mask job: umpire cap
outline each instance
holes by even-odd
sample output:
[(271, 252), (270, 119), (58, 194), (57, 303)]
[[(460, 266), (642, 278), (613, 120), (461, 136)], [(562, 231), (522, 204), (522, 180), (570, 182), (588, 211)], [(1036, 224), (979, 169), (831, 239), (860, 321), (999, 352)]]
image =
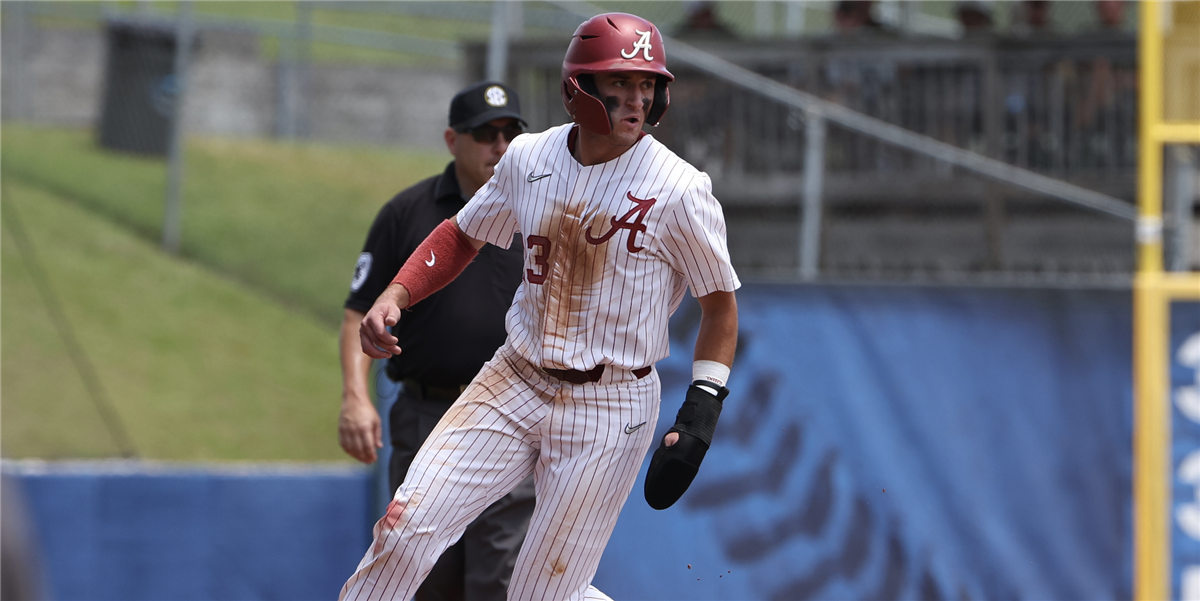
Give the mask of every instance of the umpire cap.
[(518, 96), (514, 90), (499, 82), (485, 81), (473, 85), (461, 91), (453, 97), (450, 105), (449, 126), (455, 130), (461, 132), (479, 126), (495, 119), (508, 118), (515, 118), (524, 126), (528, 125), (521, 116)]

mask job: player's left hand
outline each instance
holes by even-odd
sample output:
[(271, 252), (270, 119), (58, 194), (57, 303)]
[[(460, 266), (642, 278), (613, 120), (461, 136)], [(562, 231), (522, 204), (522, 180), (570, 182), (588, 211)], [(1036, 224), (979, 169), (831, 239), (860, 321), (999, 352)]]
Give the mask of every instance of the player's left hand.
[(654, 509), (666, 509), (675, 503), (690, 486), (710, 445), (723, 402), (729, 391), (724, 387), (714, 390), (712, 383), (698, 380), (689, 386), (686, 398), (678, 413), (675, 425), (671, 428), (654, 454), (645, 480), (645, 496), (648, 503)]

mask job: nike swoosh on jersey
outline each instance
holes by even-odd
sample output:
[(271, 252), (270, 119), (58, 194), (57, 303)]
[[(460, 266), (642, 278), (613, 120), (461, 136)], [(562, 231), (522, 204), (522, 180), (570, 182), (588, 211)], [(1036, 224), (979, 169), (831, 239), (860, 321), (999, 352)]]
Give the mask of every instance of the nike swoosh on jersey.
[(552, 172), (534, 176), (534, 172), (530, 172), (527, 177), (527, 182), (532, 183), (550, 176)]
[(635, 426), (628, 424), (625, 426), (624, 431), (627, 434), (632, 434), (646, 424), (646, 422), (643, 422)]
[(433, 252), (434, 251), (430, 251), (431, 253), (431, 259), (427, 261), (425, 261), (425, 264), (430, 267), (434, 266), (434, 265), (436, 261), (436, 257)]

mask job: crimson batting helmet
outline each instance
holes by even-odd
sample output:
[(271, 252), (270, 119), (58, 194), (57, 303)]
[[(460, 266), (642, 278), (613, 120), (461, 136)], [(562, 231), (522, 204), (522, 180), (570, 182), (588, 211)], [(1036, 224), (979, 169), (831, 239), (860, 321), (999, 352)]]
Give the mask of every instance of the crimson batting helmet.
[(646, 123), (657, 126), (669, 104), (668, 82), (673, 81), (673, 75), (667, 70), (662, 38), (657, 28), (650, 22), (640, 17), (624, 13), (608, 13), (595, 16), (581, 24), (573, 35), (562, 65), (562, 94), (565, 108), (575, 122), (587, 130), (606, 136), (613, 130), (605, 103), (588, 77), (580, 78), (602, 72), (631, 71), (648, 71), (658, 74), (653, 101)]

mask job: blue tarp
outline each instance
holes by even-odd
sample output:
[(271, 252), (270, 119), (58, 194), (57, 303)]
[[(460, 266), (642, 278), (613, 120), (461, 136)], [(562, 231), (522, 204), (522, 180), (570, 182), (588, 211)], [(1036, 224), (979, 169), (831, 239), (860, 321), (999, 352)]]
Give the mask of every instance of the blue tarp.
[[(695, 483), (679, 504), (661, 513), (648, 508), (638, 488), (626, 506), (596, 578), (597, 586), (617, 599), (1111, 599), (1131, 596), (1131, 309), (1129, 292), (928, 288), (750, 286), (739, 293), (741, 343), (716, 440)], [(674, 356), (658, 365), (665, 381), (660, 435), (670, 426), (688, 380), (697, 315), (693, 306), (675, 319)]]
[(287, 600), (333, 599), (369, 544), (370, 480), (365, 470), (261, 469), (240, 472), (226, 468), (187, 469), (118, 464), (114, 467), (94, 466), (21, 470), (19, 482), (26, 493), (51, 594), (60, 601)]
[[(604, 556), (594, 584), (620, 601), (731, 599), (1110, 599), (1131, 597), (1131, 308), (1129, 291), (764, 285), (749, 285), (737, 295), (741, 314), (739, 353), (714, 445), (692, 489), (671, 509), (655, 512), (646, 505), (638, 482)], [(249, 477), (198, 473), (146, 475), (23, 475), (54, 590), (60, 599), (332, 599), (369, 544), (373, 494), (366, 469), (335, 475)], [(672, 320), (672, 356), (657, 365), (665, 384), (659, 435), (670, 426), (688, 383), (699, 307), (690, 299)]]

